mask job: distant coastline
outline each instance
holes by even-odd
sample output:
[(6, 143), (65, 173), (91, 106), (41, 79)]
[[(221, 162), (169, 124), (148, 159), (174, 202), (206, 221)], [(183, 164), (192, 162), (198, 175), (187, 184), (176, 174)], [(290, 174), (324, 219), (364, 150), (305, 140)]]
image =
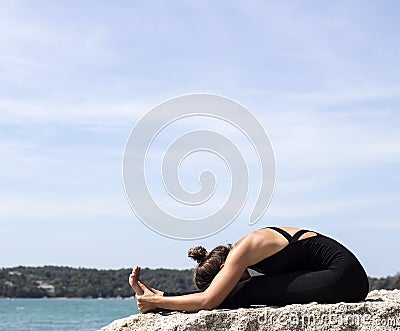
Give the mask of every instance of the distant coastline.
[[(50, 266), (36, 267), (18, 266), (20, 267), (0, 268), (0, 298), (23, 298), (56, 299), (133, 299), (133, 293), (127, 281), (131, 269), (101, 270), (90, 268), (77, 268), (58, 266)], [(155, 269), (143, 268), (141, 274), (143, 281), (156, 288), (167, 291), (176, 292), (181, 292), (193, 290), (193, 270), (189, 269), (184, 270), (168, 269)], [(370, 290), (381, 289), (400, 289), (400, 273), (392, 276), (377, 278), (369, 276)]]
[[(7, 298), (95, 298), (127, 298), (132, 297), (133, 292), (128, 283), (128, 279), (131, 269), (104, 270), (100, 270), (92, 268), (76, 268), (60, 266), (51, 266), (35, 267), (20, 266), (9, 268), (0, 268), (0, 297)], [(143, 268), (141, 274), (142, 279), (154, 287), (167, 291), (189, 291), (194, 289), (193, 284), (193, 270), (155, 269)]]

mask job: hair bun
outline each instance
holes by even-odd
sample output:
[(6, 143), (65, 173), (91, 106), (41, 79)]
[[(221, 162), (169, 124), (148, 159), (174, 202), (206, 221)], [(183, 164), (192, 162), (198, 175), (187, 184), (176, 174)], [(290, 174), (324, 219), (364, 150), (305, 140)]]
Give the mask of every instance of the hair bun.
[(187, 256), (193, 259), (199, 263), (199, 264), (205, 261), (207, 256), (207, 250), (202, 246), (197, 246), (197, 247), (190, 249)]

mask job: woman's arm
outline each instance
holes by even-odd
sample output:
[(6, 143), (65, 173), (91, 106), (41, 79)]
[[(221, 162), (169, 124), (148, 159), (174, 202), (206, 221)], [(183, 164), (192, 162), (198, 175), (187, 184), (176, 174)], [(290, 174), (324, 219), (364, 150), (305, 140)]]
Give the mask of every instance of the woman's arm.
[(203, 309), (210, 310), (219, 306), (234, 288), (239, 281), (248, 266), (254, 264), (262, 253), (263, 245), (258, 245), (260, 237), (257, 232), (253, 232), (245, 237), (236, 244), (229, 254), (222, 269), (213, 280), (208, 288), (203, 292), (179, 296), (164, 297), (155, 295), (139, 282), (139, 285), (145, 293), (142, 295), (137, 295), (138, 308), (144, 313), (158, 308), (191, 312), (196, 312)]
[(250, 241), (243, 241), (229, 253), (223, 267), (213, 280), (210, 285), (205, 291), (207, 296), (206, 305), (205, 309), (209, 310), (218, 307), (226, 298), (240, 280), (249, 265), (249, 255), (251, 255)]
[(203, 291), (197, 290), (191, 290), (193, 291), (177, 292), (169, 292), (165, 291), (160, 295), (167, 296), (178, 296), (190, 294), (202, 292)]
[(203, 303), (204, 299), (203, 296), (204, 292), (199, 292), (199, 293), (183, 295), (175, 296), (162, 296), (156, 295), (140, 282), (138, 282), (139, 286), (143, 289), (144, 295), (136, 295), (138, 309), (143, 313), (150, 312), (159, 308), (163, 309), (172, 310), (177, 310), (191, 312), (196, 312), (203, 309)]

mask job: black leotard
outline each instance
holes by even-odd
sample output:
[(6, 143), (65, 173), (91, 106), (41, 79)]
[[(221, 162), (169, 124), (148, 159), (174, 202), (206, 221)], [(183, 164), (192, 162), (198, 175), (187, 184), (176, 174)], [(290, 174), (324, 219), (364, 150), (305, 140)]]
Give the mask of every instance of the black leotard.
[(357, 302), (365, 299), (369, 289), (368, 278), (362, 266), (353, 253), (335, 240), (313, 231), (318, 235), (299, 240), (301, 235), (311, 231), (301, 230), (292, 236), (280, 228), (269, 227), (282, 234), (290, 242), (284, 248), (271, 256), (248, 268), (260, 272), (265, 275), (252, 277), (238, 284), (219, 308), (230, 308), (247, 307), (251, 305), (283, 305), (295, 303), (306, 303), (315, 301), (321, 303)]
[[(310, 230), (301, 230), (292, 236), (282, 229), (275, 227), (268, 227), (284, 235), (289, 243), (283, 249), (247, 268), (263, 273), (259, 276), (253, 276), (246, 280), (239, 282), (224, 301), (218, 308), (231, 308), (248, 307), (252, 305), (273, 305), (278, 306), (295, 303), (306, 303), (315, 301), (321, 303), (354, 302), (364, 300), (368, 292), (369, 287), (367, 275), (357, 258), (346, 248), (335, 240), (313, 231), (318, 235), (299, 240), (300, 236)], [(164, 295), (173, 295), (186, 294), (195, 292), (177, 293), (169, 293), (165, 292)]]

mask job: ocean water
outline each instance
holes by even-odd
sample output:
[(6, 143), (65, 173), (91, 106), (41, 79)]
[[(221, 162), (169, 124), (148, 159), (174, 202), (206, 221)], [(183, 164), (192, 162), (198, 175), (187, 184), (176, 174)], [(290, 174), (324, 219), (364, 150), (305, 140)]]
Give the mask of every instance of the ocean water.
[(97, 330), (116, 319), (139, 313), (135, 300), (100, 299), (0, 299), (0, 331), (71, 331), (75, 330), (90, 331)]

